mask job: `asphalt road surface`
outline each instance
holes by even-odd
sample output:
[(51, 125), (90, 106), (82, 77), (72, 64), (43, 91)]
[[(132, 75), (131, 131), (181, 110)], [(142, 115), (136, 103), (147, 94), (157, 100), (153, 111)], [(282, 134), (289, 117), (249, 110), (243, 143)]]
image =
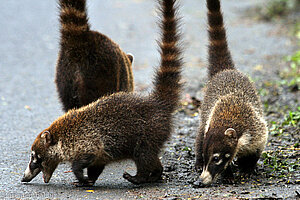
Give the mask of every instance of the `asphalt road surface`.
[[(174, 193), (192, 196), (200, 195), (205, 189), (195, 189), (188, 185), (172, 183), (162, 183), (136, 186), (123, 179), (122, 175), (125, 170), (134, 173), (136, 168), (133, 163), (129, 161), (108, 165), (93, 188), (77, 188), (70, 184), (76, 179), (72, 173), (67, 173), (70, 169), (69, 165), (60, 165), (54, 174), (49, 184), (44, 184), (40, 173), (31, 183), (21, 184), (21, 178), (29, 160), (31, 144), (39, 132), (50, 125), (57, 117), (63, 114), (58, 98), (54, 82), (55, 66), (57, 57), (59, 40), (58, 8), (55, 0), (10, 0), (0, 2), (0, 167), (0, 198), (15, 199), (95, 199), (168, 198)], [(119, 44), (125, 52), (133, 53), (135, 57), (134, 70), (135, 83), (137, 91), (149, 91), (153, 74), (153, 67), (157, 66), (159, 58), (156, 41), (159, 37), (157, 25), (157, 16), (154, 0), (90, 0), (87, 4), (92, 28), (106, 34)], [(270, 24), (255, 21), (242, 17), (244, 9), (255, 5), (260, 0), (245, 0), (241, 1), (227, 0), (222, 3), (228, 29), (229, 41), (235, 61), (241, 70), (254, 75), (253, 66), (264, 63), (271, 68), (272, 61), (264, 61), (267, 56), (281, 56), (290, 52), (292, 48), (291, 42), (287, 37), (276, 34), (276, 27)], [(186, 83), (186, 90), (201, 97), (201, 90), (197, 90), (205, 81), (206, 46), (207, 42), (206, 31), (206, 10), (204, 1), (192, 0), (181, 0), (182, 9), (184, 40), (186, 51), (185, 61), (186, 65), (184, 76)]]

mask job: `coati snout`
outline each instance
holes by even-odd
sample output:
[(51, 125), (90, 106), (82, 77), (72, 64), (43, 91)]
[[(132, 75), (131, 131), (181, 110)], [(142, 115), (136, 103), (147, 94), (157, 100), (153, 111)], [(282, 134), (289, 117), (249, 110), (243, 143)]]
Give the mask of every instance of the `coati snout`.
[(224, 172), (234, 158), (236, 149), (238, 142), (236, 131), (232, 128), (228, 128), (227, 130), (216, 133), (216, 131), (211, 129), (207, 132), (204, 140), (203, 149), (203, 155), (204, 161), (203, 170), (200, 177), (200, 181), (205, 185), (211, 184), (220, 174)]
[(21, 181), (24, 182), (29, 182), (34, 178), (42, 171), (43, 175), (44, 182), (47, 183), (49, 182), (58, 164), (57, 160), (59, 160), (52, 157), (52, 158), (48, 155), (48, 151), (51, 151), (52, 145), (54, 145), (54, 140), (51, 136), (51, 135), (49, 131), (43, 131), (37, 138), (34, 143), (32, 147), (31, 158), (23, 177)]
[(24, 175), (21, 181), (24, 182), (29, 182), (38, 175), (41, 171), (41, 163), (38, 157), (37, 157), (35, 152), (33, 151), (31, 154), (30, 162), (29, 162), (28, 166), (25, 171)]

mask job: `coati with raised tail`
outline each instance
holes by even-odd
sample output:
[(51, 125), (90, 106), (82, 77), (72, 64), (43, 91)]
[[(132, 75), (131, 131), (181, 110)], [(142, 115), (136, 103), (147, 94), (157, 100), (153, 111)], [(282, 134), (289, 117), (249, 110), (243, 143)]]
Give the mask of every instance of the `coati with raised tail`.
[(55, 80), (59, 97), (63, 105), (63, 110), (66, 111), (86, 105), (94, 101), (103, 96), (122, 91), (127, 92), (132, 92), (134, 87), (132, 69), (133, 56), (129, 54), (125, 54), (117, 44), (105, 35), (95, 31), (90, 30), (86, 9), (86, 0), (59, 0), (60, 12), (60, 21), (61, 25), (60, 32), (60, 49), (56, 69), (56, 76)]
[[(159, 0), (161, 16), (161, 24), (162, 38), (159, 44), (161, 56), (160, 67), (157, 69), (154, 81), (154, 90), (147, 96), (141, 96), (141, 94), (121, 92), (102, 98), (86, 106), (77, 109), (73, 109), (57, 119), (47, 128), (38, 135), (33, 144), (31, 150), (31, 159), (23, 177), (22, 182), (30, 182), (38, 173), (42, 171), (45, 184), (49, 181), (58, 164), (62, 162), (70, 162), (74, 173), (78, 181), (77, 186), (89, 186), (93, 185), (104, 168), (108, 163), (125, 159), (131, 159), (135, 162), (137, 169), (137, 174), (133, 176), (125, 172), (123, 177), (134, 184), (138, 184), (150, 182), (154, 182), (160, 179), (163, 169), (160, 161), (158, 155), (164, 144), (168, 139), (173, 129), (173, 114), (179, 104), (182, 85), (181, 83), (181, 72), (183, 64), (182, 59), (182, 51), (180, 46), (179, 19), (177, 16), (177, 5), (176, 0)], [(87, 168), (88, 177), (84, 177), (83, 172), (83, 168)]]
[(261, 102), (254, 85), (250, 82), (249, 78), (237, 70), (234, 66), (228, 46), (226, 38), (226, 31), (224, 27), (222, 14), (219, 0), (207, 0), (208, 15), (209, 51), (209, 80), (206, 86), (205, 95), (200, 109), (201, 115), (201, 122), (196, 140), (196, 161), (195, 166), (197, 170), (202, 171), (200, 178), (200, 182), (205, 185), (211, 184), (218, 176), (224, 172), (225, 177), (232, 178), (232, 173), (230, 167), (231, 163), (236, 156), (238, 167), (242, 173), (251, 173), (255, 168), (257, 162), (267, 142), (268, 132), (266, 123), (263, 117), (263, 111)]

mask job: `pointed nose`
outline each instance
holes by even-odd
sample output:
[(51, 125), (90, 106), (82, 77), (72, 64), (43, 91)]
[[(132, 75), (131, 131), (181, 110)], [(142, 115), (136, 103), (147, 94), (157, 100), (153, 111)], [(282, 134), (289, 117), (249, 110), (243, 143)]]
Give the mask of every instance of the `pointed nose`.
[(206, 185), (210, 185), (211, 184), (213, 180), (210, 172), (206, 170), (204, 170), (201, 175), (200, 178), (200, 179), (202, 183), (202, 184)]
[(29, 164), (25, 171), (22, 180), (21, 178), (21, 182), (29, 182), (41, 172), (42, 171), (38, 168), (37, 168), (33, 170), (30, 169), (30, 162)]
[(21, 182), (29, 182), (28, 179), (27, 180), (25, 176), (23, 176), (23, 179), (22, 177)]

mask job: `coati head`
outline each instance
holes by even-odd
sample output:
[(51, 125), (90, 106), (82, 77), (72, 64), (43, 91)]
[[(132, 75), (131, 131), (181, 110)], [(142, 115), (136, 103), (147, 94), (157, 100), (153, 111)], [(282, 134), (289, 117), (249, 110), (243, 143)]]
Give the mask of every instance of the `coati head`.
[(54, 153), (53, 148), (56, 143), (55, 139), (52, 134), (51, 135), (49, 131), (45, 130), (46, 131), (41, 132), (35, 140), (32, 146), (31, 151), (32, 149), (30, 161), (27, 168), (21, 181), (24, 182), (29, 182), (34, 178), (42, 171), (43, 175), (44, 183), (48, 183), (54, 171), (59, 163), (58, 155)]
[(224, 130), (209, 128), (204, 138), (203, 145), (203, 158), (204, 164), (202, 173), (200, 177), (202, 184), (207, 185), (211, 184), (227, 167), (232, 161), (236, 153), (237, 143), (238, 145), (238, 140), (236, 131), (232, 128), (228, 128)]

